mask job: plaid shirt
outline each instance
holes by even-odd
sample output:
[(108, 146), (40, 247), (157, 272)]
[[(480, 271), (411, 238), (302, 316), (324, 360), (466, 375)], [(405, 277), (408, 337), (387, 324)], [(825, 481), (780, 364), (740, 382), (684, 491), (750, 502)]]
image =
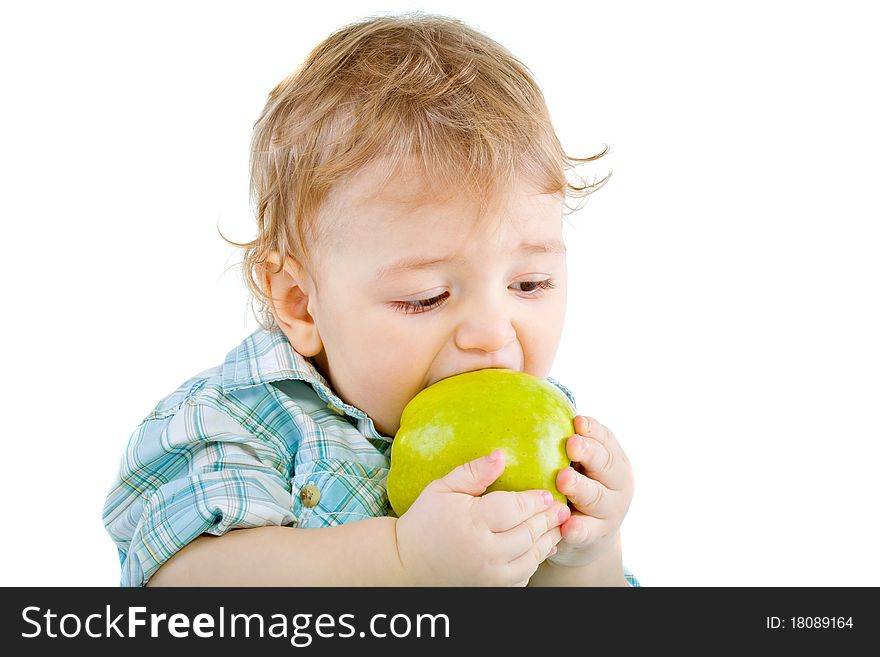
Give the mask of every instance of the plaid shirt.
[[(190, 378), (158, 404), (132, 434), (103, 510), (103, 523), (119, 550), (122, 586), (143, 586), (156, 570), (184, 546), (202, 534), (222, 535), (232, 529), (274, 525), (306, 528), (331, 526), (390, 513), (385, 487), (392, 439), (378, 433), (371, 419), (364, 412), (342, 401), (312, 364), (292, 348), (282, 331), (258, 329), (228, 354), (223, 364)], [(574, 403), (573, 395), (563, 386), (549, 377)], [(629, 585), (640, 586), (627, 570)]]

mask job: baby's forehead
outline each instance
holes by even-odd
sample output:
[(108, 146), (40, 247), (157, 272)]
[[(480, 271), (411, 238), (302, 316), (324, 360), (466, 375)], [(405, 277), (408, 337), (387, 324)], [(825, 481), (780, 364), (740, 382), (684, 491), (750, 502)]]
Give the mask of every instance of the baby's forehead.
[(390, 248), (415, 246), (428, 249), (463, 240), (472, 243), (496, 238), (511, 231), (519, 232), (524, 222), (516, 213), (504, 210), (505, 199), (480, 199), (471, 194), (462, 194), (456, 190), (419, 187), (404, 187), (390, 184), (381, 189), (368, 189), (346, 194), (345, 200), (337, 206), (337, 227), (343, 233), (360, 240), (362, 244), (381, 244)]
[(382, 168), (381, 161), (355, 172), (336, 186), (328, 196), (326, 207), (341, 219), (347, 217), (373, 217), (380, 223), (393, 226), (397, 221), (438, 210), (442, 212), (466, 209), (468, 214), (474, 213), (481, 218), (503, 211), (506, 205), (528, 198), (543, 197), (542, 203), (562, 203), (561, 195), (550, 196), (525, 179), (516, 179), (489, 189), (474, 188), (465, 180), (436, 179), (414, 167)]
[(401, 168), (397, 170), (388, 170), (375, 165), (363, 168), (349, 177), (335, 188), (331, 194), (330, 202), (339, 207), (360, 208), (398, 209), (405, 212), (427, 205), (447, 204), (456, 194), (450, 186), (432, 182), (431, 178), (413, 169)]
[(561, 232), (563, 200), (562, 195), (550, 195), (524, 179), (518, 179), (483, 194), (466, 185), (439, 184), (415, 168), (382, 169), (383, 164), (374, 164), (349, 175), (332, 188), (322, 209), (320, 250), (326, 257), (345, 257), (352, 261), (383, 260), (397, 254), (421, 256), (429, 260), (434, 256), (467, 250), (484, 250), (502, 245), (528, 244), (559, 244), (562, 240)]

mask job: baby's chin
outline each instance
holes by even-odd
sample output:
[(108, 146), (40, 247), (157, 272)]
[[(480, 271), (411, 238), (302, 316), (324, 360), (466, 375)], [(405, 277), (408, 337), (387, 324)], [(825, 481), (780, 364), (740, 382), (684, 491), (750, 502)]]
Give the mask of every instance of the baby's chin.
[(400, 423), (399, 417), (396, 422), (392, 425), (384, 426), (383, 424), (379, 423), (374, 420), (373, 423), (376, 430), (379, 434), (386, 437), (393, 438), (396, 434), (399, 429)]

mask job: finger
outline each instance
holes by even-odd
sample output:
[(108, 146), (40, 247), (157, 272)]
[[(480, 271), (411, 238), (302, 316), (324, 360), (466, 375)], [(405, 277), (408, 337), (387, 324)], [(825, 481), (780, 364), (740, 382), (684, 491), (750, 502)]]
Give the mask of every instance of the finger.
[(570, 437), (566, 446), (569, 458), (579, 463), (586, 474), (612, 489), (620, 489), (629, 485), (632, 474), (632, 468), (629, 460), (612, 432), (592, 418), (577, 416), (574, 423), (577, 437)]
[(571, 511), (567, 505), (556, 502), (545, 511), (526, 520), (510, 530), (496, 534), (496, 538), (501, 544), (501, 553), (511, 560), (529, 552), (541, 539), (547, 532), (558, 529), (570, 516)]
[(511, 571), (511, 578), (515, 581), (530, 578), (534, 573), (538, 567), (553, 551), (561, 539), (560, 529), (557, 526), (542, 535), (534, 545), (522, 555), (512, 560), (508, 565)]
[(573, 467), (612, 490), (620, 490), (626, 487), (631, 475), (629, 465), (619, 460), (615, 460), (605, 446), (592, 438), (577, 434), (573, 434), (566, 440), (566, 455), (572, 462)]
[(600, 518), (608, 517), (615, 514), (618, 503), (614, 491), (609, 490), (605, 485), (578, 472), (573, 467), (566, 467), (557, 474), (556, 486), (570, 501), (575, 508), (582, 513)]
[(575, 511), (567, 521), (560, 528), (563, 541), (571, 545), (584, 546), (598, 542), (619, 529), (619, 525), (609, 521), (585, 515)]
[(482, 496), (477, 502), (477, 511), (484, 520), (488, 528), (494, 532), (502, 532), (511, 529), (547, 509), (554, 501), (552, 494), (546, 490), (531, 490), (522, 492), (502, 491), (495, 491)]
[(579, 415), (574, 418), (574, 423), (575, 431), (579, 434), (596, 440), (605, 446), (609, 451), (614, 453), (614, 456), (625, 456), (613, 432), (593, 418), (587, 416)]
[(496, 449), (488, 455), (463, 464), (457, 467), (440, 479), (434, 481), (430, 485), (448, 492), (456, 492), (468, 494), (474, 496), (481, 495), (503, 472), (505, 465), (504, 454), (502, 450)]

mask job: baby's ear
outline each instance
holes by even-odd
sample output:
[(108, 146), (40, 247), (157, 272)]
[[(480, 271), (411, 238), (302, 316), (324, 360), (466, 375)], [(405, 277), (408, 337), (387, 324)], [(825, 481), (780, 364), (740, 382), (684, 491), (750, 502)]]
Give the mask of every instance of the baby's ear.
[(307, 358), (318, 354), (324, 349), (312, 312), (315, 301), (313, 294), (314, 286), (305, 269), (293, 260), (288, 258), (281, 267), (281, 258), (277, 252), (272, 252), (261, 268), (261, 274), (265, 290), (270, 299), (270, 308), (280, 329), (284, 332), (294, 349)]

